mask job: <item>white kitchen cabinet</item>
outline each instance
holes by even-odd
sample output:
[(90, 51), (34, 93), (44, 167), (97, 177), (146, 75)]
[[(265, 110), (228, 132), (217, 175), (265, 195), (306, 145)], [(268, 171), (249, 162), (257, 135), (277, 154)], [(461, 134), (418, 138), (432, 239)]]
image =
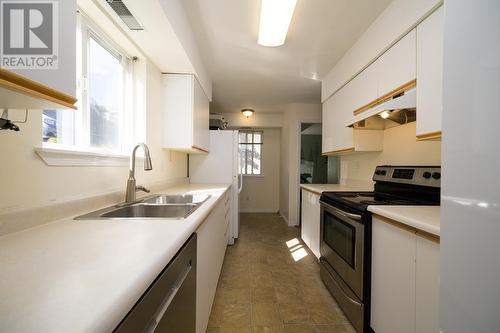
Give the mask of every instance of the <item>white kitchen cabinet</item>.
[(440, 332), (439, 320), (440, 286), (440, 249), (438, 241), (435, 239), (419, 236), (417, 231), (416, 246), (416, 333), (436, 333)]
[(415, 275), (416, 269), (415, 265), (416, 253), (416, 235), (374, 216), (372, 220), (372, 240), (371, 315), (371, 327), (378, 333), (410, 333), (415, 331)]
[(351, 118), (352, 116), (352, 112), (373, 102), (378, 98), (378, 83), (380, 74), (380, 62), (378, 59), (360, 73), (348, 84), (349, 88), (349, 102), (348, 108), (351, 109)]
[(209, 100), (195, 76), (190, 74), (163, 74), (162, 83), (163, 111), (163, 142), (162, 147), (168, 149), (193, 153), (209, 153)]
[(413, 333), (439, 333), (439, 279), (440, 275), (439, 266), (439, 242), (438, 237), (429, 235), (402, 224), (379, 216), (372, 216), (372, 248), (371, 307), (371, 327), (378, 333), (398, 333), (402, 332)]
[(416, 30), (414, 29), (405, 36), (383, 54), (378, 60), (379, 64), (377, 70), (378, 74), (378, 97), (381, 97), (416, 79)]
[(205, 333), (207, 326), (223, 262), (227, 244), (228, 208), (227, 200), (230, 196), (227, 190), (216, 206), (196, 231), (198, 239), (197, 248), (197, 281), (196, 304), (196, 333)]
[(326, 101), (323, 105), (322, 132), (323, 139), (322, 152), (325, 155), (331, 155), (349, 152), (378, 151), (382, 151), (383, 147), (383, 131), (379, 130), (355, 130), (346, 126), (346, 123), (352, 118), (355, 104), (354, 102), (357, 91), (356, 86), (349, 83)]
[[(76, 0), (63, 0), (65, 1), (48, 2), (49, 6), (53, 6), (49, 13), (54, 15), (54, 28), (57, 27), (57, 32), (53, 35), (50, 28), (46, 32), (47, 26), (45, 26), (43, 35), (40, 41), (44, 44), (52, 42), (54, 47), (51, 54), (26, 54), (26, 57), (20, 56), (19, 59), (24, 59), (28, 63), (33, 62), (35, 58), (37, 63), (48, 64), (52, 62), (53, 66), (32, 67), (28, 65), (25, 69), (11, 68), (2, 64), (2, 69), (7, 69), (47, 87), (69, 96), (76, 96), (77, 68), (76, 54), (77, 10), (78, 8)], [(15, 38), (24, 37), (20, 41), (25, 47), (31, 43), (31, 36), (29, 42), (27, 36), (32, 33), (27, 29), (24, 33), (16, 34)], [(46, 21), (53, 21), (48, 17), (43, 17), (48, 13), (43, 11), (41, 19), (40, 24), (44, 25)], [(53, 107), (58, 108), (62, 104), (58, 103), (58, 105), (48, 105), (48, 107)], [(21, 109), (31, 107), (32, 104), (25, 104)], [(7, 57), (3, 57), (1, 61), (5, 61)], [(46, 63), (47, 58), (53, 60)], [(0, 98), (0, 104), (4, 100)], [(46, 51), (42, 48), (38, 50)], [(62, 107), (67, 107), (64, 103)], [(33, 52), (33, 48), (29, 51)], [(0, 109), (4, 106), (0, 105)], [(4, 8), (4, 13), (7, 13)], [(14, 58), (18, 59), (16, 55)]]
[(301, 231), (301, 238), (319, 260), (320, 255), (320, 205), (319, 201), (320, 195), (304, 189), (302, 189), (302, 208)]
[(442, 6), (433, 13), (421, 23), (417, 27), (417, 114), (416, 135), (420, 140), (441, 138), (441, 123), (443, 104), (443, 45), (444, 23), (444, 6)]

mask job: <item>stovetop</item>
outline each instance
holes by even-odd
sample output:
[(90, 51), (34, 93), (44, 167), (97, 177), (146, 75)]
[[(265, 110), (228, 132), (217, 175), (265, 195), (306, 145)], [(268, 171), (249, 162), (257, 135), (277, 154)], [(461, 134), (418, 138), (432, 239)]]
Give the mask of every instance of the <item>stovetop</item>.
[(333, 206), (364, 213), (369, 205), (431, 205), (435, 206), (440, 204), (440, 186), (441, 170), (439, 166), (377, 166), (373, 176), (375, 182), (374, 191), (370, 192), (324, 192), (321, 196), (320, 201)]
[(369, 205), (440, 205), (432, 198), (411, 198), (382, 193), (372, 192), (324, 192), (322, 195), (321, 200), (332, 205), (337, 205), (334, 203), (345, 205), (357, 210), (365, 211)]

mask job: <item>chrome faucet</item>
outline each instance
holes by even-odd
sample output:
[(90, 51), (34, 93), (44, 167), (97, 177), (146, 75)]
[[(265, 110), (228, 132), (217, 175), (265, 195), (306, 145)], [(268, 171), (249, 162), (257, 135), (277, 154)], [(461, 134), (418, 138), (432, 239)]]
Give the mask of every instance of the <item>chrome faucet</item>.
[(136, 192), (140, 190), (148, 193), (151, 191), (140, 185), (136, 187), (135, 170), (135, 160), (136, 152), (139, 147), (142, 147), (144, 154), (144, 170), (148, 171), (152, 170), (152, 166), (150, 154), (149, 149), (147, 145), (143, 143), (138, 143), (134, 148), (131, 155), (130, 160), (129, 179), (128, 177), (127, 184), (126, 195), (125, 202), (128, 203), (136, 201)]

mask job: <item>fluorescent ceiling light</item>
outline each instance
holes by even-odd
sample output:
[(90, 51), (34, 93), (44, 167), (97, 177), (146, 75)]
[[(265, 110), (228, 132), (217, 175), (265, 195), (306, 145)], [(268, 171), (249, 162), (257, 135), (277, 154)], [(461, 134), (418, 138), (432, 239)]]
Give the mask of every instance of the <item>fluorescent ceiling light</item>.
[(293, 15), (297, 0), (261, 0), (261, 10), (258, 43), (261, 45), (271, 47), (279, 46), (284, 44), (292, 17)]

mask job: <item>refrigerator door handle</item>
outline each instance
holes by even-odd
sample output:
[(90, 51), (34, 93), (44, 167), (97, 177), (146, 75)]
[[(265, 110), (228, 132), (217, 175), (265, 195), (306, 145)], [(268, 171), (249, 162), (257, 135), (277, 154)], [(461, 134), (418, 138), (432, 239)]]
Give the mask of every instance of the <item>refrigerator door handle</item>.
[(243, 185), (243, 174), (241, 171), (239, 175), (240, 179), (240, 183), (238, 191), (238, 193), (241, 193)]

